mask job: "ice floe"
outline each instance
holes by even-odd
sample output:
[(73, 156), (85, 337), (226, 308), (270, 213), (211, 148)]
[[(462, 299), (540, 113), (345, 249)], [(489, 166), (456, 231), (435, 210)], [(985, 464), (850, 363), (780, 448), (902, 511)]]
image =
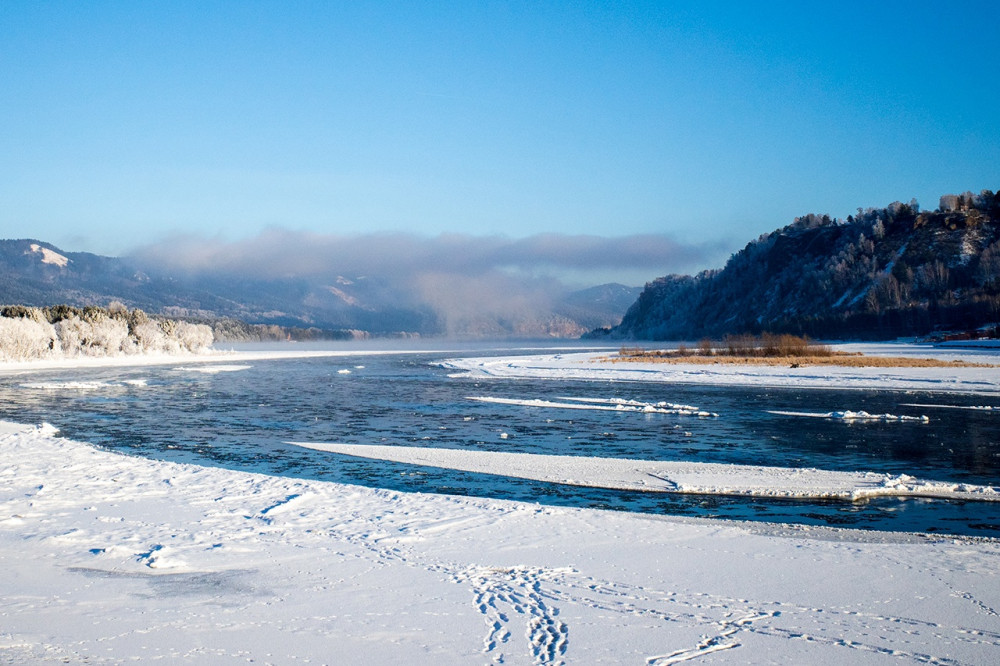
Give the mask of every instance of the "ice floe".
[(21, 388), (36, 390), (79, 390), (84, 391), (105, 389), (116, 385), (108, 382), (96, 381), (50, 381), (48, 382), (30, 382), (20, 384)]
[(358, 457), (580, 486), (649, 492), (793, 498), (859, 500), (883, 496), (940, 498), (987, 501), (1000, 501), (1000, 487), (984, 486), (918, 479), (904, 474), (896, 475), (873, 472), (851, 472), (732, 464), (658, 461), (417, 447), (406, 446), (292, 442), (299, 447)]
[(901, 406), (915, 407), (920, 408), (947, 409), (967, 410), (985, 412), (995, 412), (1000, 413), (1000, 406), (978, 405), (960, 405), (938, 404), (914, 403), (901, 403)]
[(253, 365), (219, 364), (205, 364), (207, 365), (190, 366), (186, 366), (175, 368), (179, 371), (200, 373), (204, 374), (215, 374), (227, 372), (237, 372), (251, 369)]
[(925, 415), (914, 416), (906, 415), (897, 415), (888, 413), (880, 414), (872, 414), (862, 410), (858, 411), (849, 410), (825, 412), (810, 412), (775, 410), (765, 410), (771, 414), (785, 416), (805, 417), (847, 421), (913, 422), (927, 423), (930, 419)]
[(711, 417), (718, 417), (718, 414), (700, 409), (694, 406), (675, 404), (667, 402), (644, 402), (632, 400), (613, 398), (609, 399), (599, 398), (559, 397), (560, 402), (541, 399), (519, 399), (484, 396), (469, 396), (468, 400), (487, 403), (532, 407), (601, 411), (632, 412), (695, 416), (706, 418)]
[(63, 390), (84, 391), (93, 391), (113, 388), (134, 387), (143, 387), (147, 386), (147, 381), (143, 379), (130, 379), (118, 382), (112, 381), (51, 381), (33, 382), (21, 383), (21, 388), (34, 390), (57, 391)]

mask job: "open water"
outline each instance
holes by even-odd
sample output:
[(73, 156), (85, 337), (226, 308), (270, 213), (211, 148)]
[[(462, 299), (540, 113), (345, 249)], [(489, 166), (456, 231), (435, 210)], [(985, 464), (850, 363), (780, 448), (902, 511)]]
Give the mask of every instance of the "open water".
[[(493, 497), (547, 504), (693, 516), (1000, 537), (1000, 503), (887, 498), (859, 502), (694, 496), (595, 489), (347, 457), (288, 445), (287, 440), (442, 447), (568, 455), (766, 465), (906, 474), (926, 479), (990, 485), (1000, 484), (1000, 412), (904, 407), (903, 403), (991, 405), (998, 399), (926, 392), (805, 390), (566, 380), (517, 380), (457, 378), (436, 364), (464, 353), (449, 351), (249, 362), (246, 367), (212, 374), (201, 372), (213, 366), (179, 362), (172, 366), (53, 371), (0, 377), (0, 418), (21, 422), (51, 422), (65, 436), (134, 455), (272, 474), (399, 490)], [(521, 399), (614, 398), (693, 405), (720, 415), (716, 418), (625, 412), (581, 411), (473, 402), (470, 395)], [(930, 422), (847, 422), (773, 415), (766, 410), (825, 412), (846, 409), (883, 413), (929, 415)], [(468, 355), (512, 354), (478, 349)]]

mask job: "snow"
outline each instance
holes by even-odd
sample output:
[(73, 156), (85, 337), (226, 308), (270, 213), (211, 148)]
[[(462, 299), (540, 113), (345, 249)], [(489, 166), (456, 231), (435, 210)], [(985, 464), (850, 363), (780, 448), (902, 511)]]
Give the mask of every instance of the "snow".
[(71, 381), (61, 382), (53, 381), (51, 382), (29, 382), (20, 384), (21, 388), (36, 390), (54, 391), (63, 390), (72, 390), (87, 391), (104, 389), (120, 385), (109, 382), (95, 381)]
[(922, 408), (941, 409), (953, 409), (968, 410), (988, 412), (1000, 412), (1000, 406), (976, 405), (957, 405), (937, 404), (915, 403), (901, 403), (901, 406), (906, 406)]
[[(274, 361), (299, 359), (339, 358), (343, 357), (412, 354), (421, 352), (406, 350), (338, 350), (271, 349), (260, 351), (235, 351), (211, 350), (195, 353), (150, 353), (116, 356), (57, 358), (41, 360), (0, 362), (0, 374), (60, 369), (135, 367), (173, 365), (182, 362), (186, 364), (197, 364), (206, 368), (205, 372), (214, 372), (207, 364), (220, 364), (224, 371), (231, 371), (234, 366), (242, 366), (255, 361)], [(189, 365), (178, 369), (194, 371), (195, 367)]]
[(37, 244), (30, 244), (29, 247), (31, 252), (43, 255), (41, 259), (42, 263), (51, 264), (63, 268), (67, 266), (70, 260), (66, 257), (58, 253), (47, 248), (42, 247)]
[[(976, 664), (1000, 662), (1000, 540), (856, 531), (821, 527), (719, 521), (559, 507), (490, 499), (407, 493), (188, 465), (122, 455), (58, 437), (54, 427), (0, 424), (0, 663), (117, 664), (136, 661), (193, 664), (266, 663), (548, 664), (603, 663), (901, 663)], [(313, 449), (407, 461), (561, 482), (668, 492), (737, 493), (792, 497), (825, 496), (845, 501), (878, 495), (946, 497), (995, 502), (1000, 489), (876, 473), (531, 455), (527, 454), (311, 443)], [(601, 363), (594, 354), (553, 353), (533, 356), (448, 361), (461, 376), (709, 382), (809, 387), (920, 388), (992, 395), (1000, 393), (996, 368), (878, 369), (689, 367)], [(4, 364), (0, 372), (25, 373), (38, 369), (178, 364), (177, 356), (86, 359)], [(185, 358), (186, 365), (243, 365), (261, 360), (376, 353), (360, 352), (221, 353)], [(682, 409), (690, 406), (575, 396), (551, 399), (559, 407)], [(942, 350), (894, 344), (876, 350), (997, 362), (1000, 350)], [(143, 380), (93, 382), (57, 390), (99, 390), (142, 385)]]
[[(949, 367), (945, 368), (805, 366), (799, 367), (726, 364), (688, 364), (628, 362), (611, 363), (606, 360), (615, 355), (605, 352), (580, 352), (502, 357), (467, 357), (443, 361), (440, 366), (453, 371), (452, 376), (476, 378), (590, 380), (781, 387), (804, 389), (821, 388), (895, 390), (921, 390), (989, 395), (1000, 395), (1000, 371), (994, 367)], [(902, 356), (956, 360), (1000, 365), (1000, 350), (993, 348), (938, 348), (927, 345), (897, 344), (846, 344), (832, 346), (836, 351), (860, 352), (875, 356)]]
[(844, 472), (813, 469), (711, 463), (656, 461), (419, 447), (302, 442), (290, 442), (300, 447), (352, 456), (572, 485), (635, 491), (766, 497), (839, 499), (853, 501), (882, 496), (925, 497), (987, 501), (1000, 501), (1000, 487), (922, 480), (905, 474), (895, 475), (872, 472)]
[(216, 374), (226, 372), (237, 372), (250, 369), (254, 366), (249, 365), (231, 364), (217, 364), (213, 365), (206, 365), (194, 366), (178, 367), (177, 371), (194, 372), (205, 374)]
[(1000, 656), (1000, 543), (988, 540), (854, 532), (827, 528), (756, 525), (541, 506), (507, 501), (400, 493), (127, 457), (56, 437), (51, 427), (36, 428), (4, 423), (0, 425), (0, 590), (0, 660), (12, 664), (61, 663), (114, 664), (137, 660), (192, 664), (259, 663), (497, 663), (522, 664), (597, 663), (672, 664), (698, 658), (704, 663), (991, 663)]
[(766, 410), (772, 414), (786, 416), (796, 416), (848, 421), (916, 422), (925, 423), (929, 422), (929, 418), (925, 415), (916, 416), (906, 415), (896, 415), (887, 413), (881, 414), (872, 414), (862, 410), (856, 411), (849, 410), (826, 412), (822, 413), (778, 410)]
[(484, 396), (469, 396), (468, 400), (487, 403), (546, 408), (625, 412), (653, 413), (704, 417), (718, 417), (718, 414), (702, 410), (694, 406), (676, 404), (662, 401), (654, 403), (614, 398), (609, 399), (601, 398), (563, 397), (557, 399), (569, 402), (559, 402), (541, 399), (519, 399)]

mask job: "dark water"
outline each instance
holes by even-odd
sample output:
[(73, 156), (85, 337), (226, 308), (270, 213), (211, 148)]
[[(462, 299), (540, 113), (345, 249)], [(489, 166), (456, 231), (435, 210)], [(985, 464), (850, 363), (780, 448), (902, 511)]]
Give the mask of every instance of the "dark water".
[[(988, 405), (1000, 402), (995, 398), (914, 392), (763, 389), (618, 382), (452, 378), (435, 363), (456, 353), (429, 353), (250, 362), (247, 370), (209, 374), (193, 371), (197, 365), (52, 372), (0, 377), (0, 417), (16, 422), (52, 422), (66, 436), (139, 456), (399, 490), (484, 496), (570, 506), (595, 507), (629, 511), (842, 526), (880, 530), (1000, 536), (1000, 503), (884, 498), (862, 502), (751, 499), (716, 496), (689, 496), (594, 489), (359, 459), (285, 445), (288, 440), (425, 446), (570, 455), (751, 464), (907, 474), (928, 479), (991, 485), (1000, 484), (1000, 412), (904, 407), (902, 403)], [(713, 419), (671, 415), (570, 410), (477, 403), (468, 396), (552, 399), (561, 396), (666, 401), (691, 405), (720, 414)], [(930, 423), (852, 423), (767, 414), (768, 409), (821, 412), (849, 409), (880, 413), (929, 415)], [(104, 382), (103, 386), (81, 389), (25, 386), (71, 381)], [(146, 386), (123, 384), (128, 380), (145, 380)]]

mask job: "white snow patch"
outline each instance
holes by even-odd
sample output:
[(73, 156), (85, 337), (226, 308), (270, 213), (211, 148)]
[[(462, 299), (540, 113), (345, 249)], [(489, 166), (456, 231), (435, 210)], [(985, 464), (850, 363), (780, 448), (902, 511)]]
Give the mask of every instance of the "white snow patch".
[(765, 410), (769, 413), (777, 415), (819, 418), (848, 421), (872, 421), (895, 422), (915, 422), (928, 423), (930, 418), (925, 415), (918, 416), (896, 415), (887, 413), (881, 414), (872, 414), (862, 410), (858, 411), (845, 410), (819, 413), (815, 412), (809, 412), (774, 410)]
[(20, 384), (21, 388), (33, 390), (58, 391), (65, 390), (90, 391), (128, 387), (142, 388), (148, 386), (147, 379), (127, 379), (120, 382), (108, 381), (87, 381), (83, 380), (28, 382)]
[(860, 500), (879, 496), (928, 497), (988, 501), (1000, 501), (1000, 487), (922, 480), (911, 476), (879, 473), (830, 471), (811, 468), (790, 468), (712, 463), (657, 461), (414, 447), (404, 446), (290, 442), (305, 448), (359, 457), (579, 486), (650, 492), (767, 497)]
[(21, 384), (21, 388), (36, 390), (82, 390), (82, 391), (103, 389), (119, 385), (108, 382), (96, 381), (66, 381), (64, 382), (54, 381), (48, 382), (29, 382)]
[(62, 268), (66, 267), (70, 261), (68, 258), (54, 251), (36, 244), (30, 244), (29, 246), (31, 253), (37, 253), (42, 255), (41, 262), (48, 264), (55, 265)]
[(539, 399), (519, 399), (483, 396), (469, 396), (467, 399), (479, 402), (532, 407), (601, 411), (632, 412), (698, 416), (703, 417), (717, 417), (718, 414), (701, 410), (695, 407), (664, 402), (652, 403), (620, 399), (584, 398), (563, 397), (558, 399), (574, 402), (561, 402)]
[[(351, 296), (340, 289), (332, 286), (327, 286), (326, 289), (332, 294), (348, 305), (356, 307), (361, 307), (361, 304), (355, 297)], [(340, 284), (351, 284), (350, 282)]]
[[(449, 359), (437, 365), (454, 371), (451, 376), (480, 378), (624, 381), (774, 387), (805, 389), (819, 388), (935, 391), (987, 395), (1000, 395), (1000, 374), (995, 367), (941, 367), (937, 368), (813, 366), (799, 367), (727, 364), (678, 364), (630, 362), (608, 363), (609, 353), (580, 352), (502, 357), (473, 357)], [(1000, 351), (993, 348), (946, 349), (926, 345), (894, 344), (851, 344), (831, 345), (836, 350), (863, 353), (874, 356), (904, 356), (1000, 364)]]
[(725, 655), (730, 662), (851, 663), (886, 661), (933, 663), (991, 663), (997, 661), (1000, 630), (1000, 543), (990, 540), (715, 521), (545, 506), (491, 499), (407, 493), (201, 467), (121, 455), (52, 436), (52, 428), (0, 423), (0, 585), (3, 607), (0, 661), (7, 663), (330, 663), (332, 645), (342, 663), (659, 663)]
[(24, 361), (0, 362), (0, 373), (17, 373), (42, 370), (123, 367), (139, 367), (173, 365), (182, 362), (191, 364), (240, 363), (297, 359), (345, 358), (360, 356), (375, 356), (412, 354), (425, 353), (420, 350), (320, 350), (282, 349), (263, 351), (234, 351), (206, 350), (195, 353), (169, 354), (164, 353), (98, 357), (79, 357)]
[(254, 366), (248, 365), (228, 365), (221, 364), (217, 365), (207, 365), (179, 367), (175, 370), (189, 372), (195, 372), (205, 374), (215, 374), (227, 372), (236, 372), (250, 369)]
[(913, 403), (901, 403), (901, 406), (905, 406), (923, 408), (952, 409), (991, 412), (1000, 412), (1000, 406), (978, 405), (959, 405), (937, 404)]

